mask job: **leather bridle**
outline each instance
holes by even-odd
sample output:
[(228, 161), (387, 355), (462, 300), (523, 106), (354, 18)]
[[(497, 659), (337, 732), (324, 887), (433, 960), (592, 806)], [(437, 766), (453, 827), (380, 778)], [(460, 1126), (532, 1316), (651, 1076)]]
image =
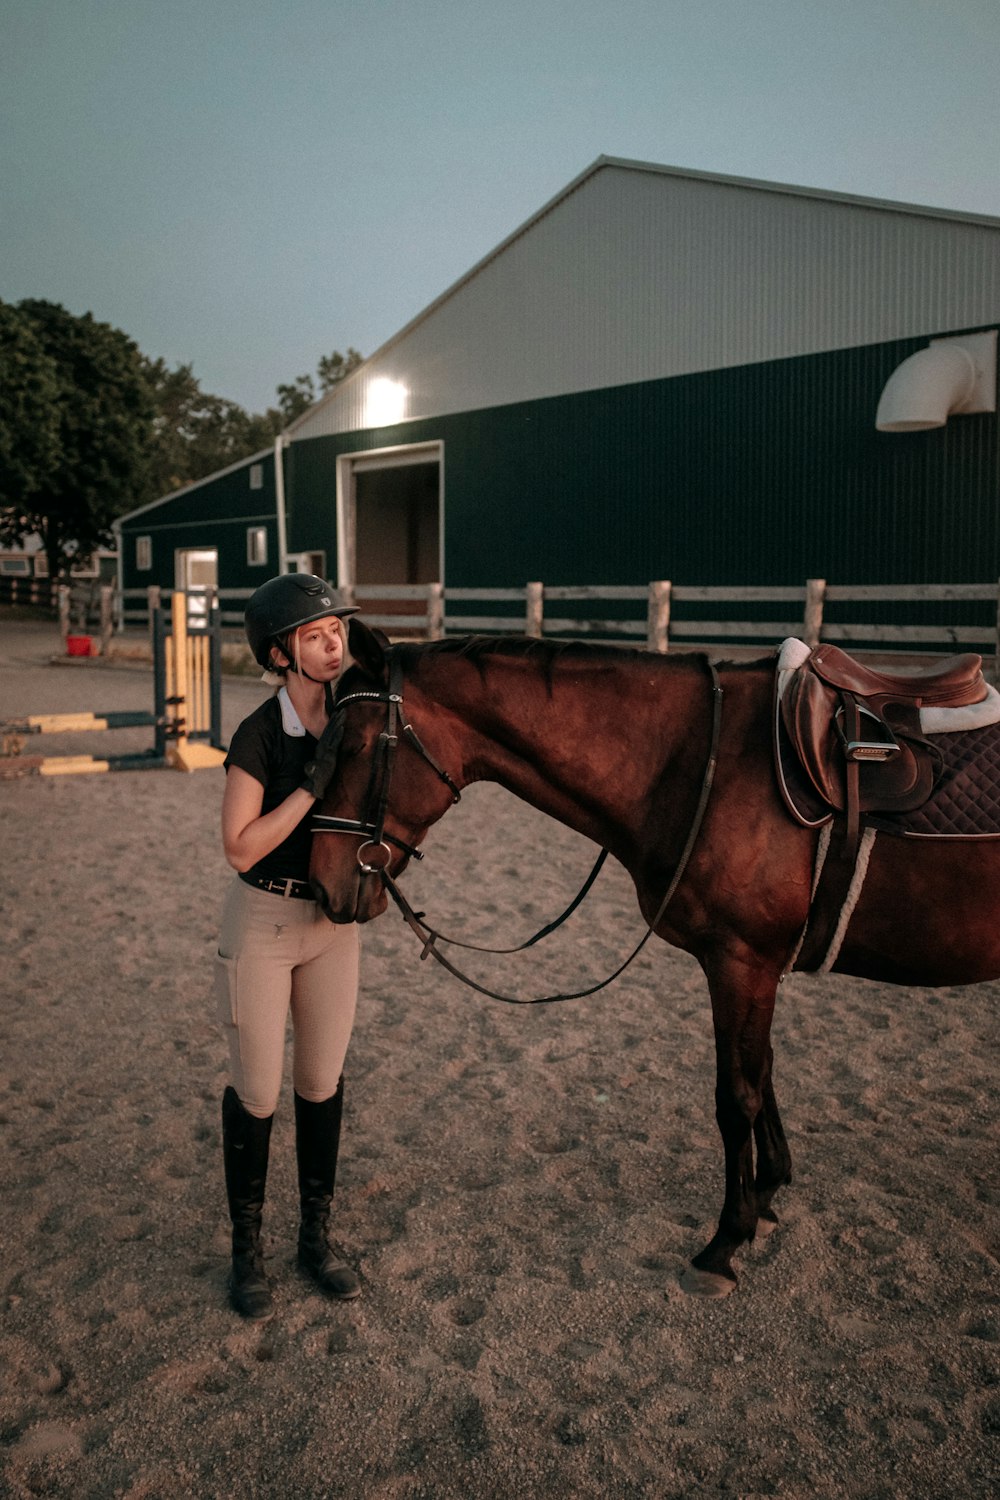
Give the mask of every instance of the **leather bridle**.
[[(702, 825), (714, 779), (720, 739), (723, 691), (715, 666), (707, 660), (713, 703), (710, 747), (696, 809), (675, 871), (656, 913), (631, 953), (606, 979), (579, 991), (525, 999), (509, 996), (487, 988), (469, 977), (439, 951), (438, 942), (490, 954), (511, 954), (525, 950), (557, 929), (578, 907), (593, 884), (609, 852), (603, 849), (580, 891), (563, 913), (526, 941), (512, 948), (492, 948), (459, 941), (431, 927), (408, 903), (388, 870), (393, 856), (388, 844), (419, 860), (423, 852), (386, 832), (385, 825), (394, 761), (400, 738), (405, 738), (452, 793), (453, 804), (462, 800), (458, 786), (426, 749), (405, 716), (402, 693), (403, 667), (396, 650), (391, 647), (387, 653), (390, 665), (388, 689), (349, 692), (335, 702), (337, 711), (356, 701), (380, 702), (387, 706), (386, 725), (377, 742), (362, 816), (358, 820), (314, 813), (311, 826), (313, 833), (347, 833), (362, 838), (357, 855), (362, 875), (379, 876), (387, 892), (422, 945), (421, 959), (431, 956), (452, 975), (477, 992), (508, 1004), (535, 1005), (587, 997), (608, 986), (634, 961), (662, 919), (682, 879)], [(365, 851), (385, 851), (378, 864)]]
[[(389, 650), (389, 684), (386, 689), (357, 691), (340, 697), (335, 704), (335, 711), (339, 713), (350, 703), (361, 701), (379, 702), (387, 705), (386, 724), (377, 741), (362, 815), (359, 819), (340, 818), (320, 813), (313, 814), (311, 826), (313, 833), (348, 833), (362, 838), (357, 857), (362, 873), (387, 876), (392, 854), (389, 844), (417, 860), (423, 859), (423, 852), (386, 831), (385, 823), (396, 752), (401, 736), (413, 747), (451, 792), (453, 803), (461, 801), (461, 794), (455, 783), (428, 752), (404, 714), (402, 692), (402, 664), (397, 653)], [(380, 863), (373, 862), (376, 851), (385, 851)]]

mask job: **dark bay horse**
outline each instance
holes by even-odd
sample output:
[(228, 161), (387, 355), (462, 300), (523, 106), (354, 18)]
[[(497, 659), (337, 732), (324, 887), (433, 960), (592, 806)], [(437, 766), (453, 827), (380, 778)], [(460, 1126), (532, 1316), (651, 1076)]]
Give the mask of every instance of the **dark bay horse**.
[[(779, 797), (772, 757), (771, 728), (774, 659), (719, 667), (721, 719), (715, 720), (713, 683), (707, 658), (513, 639), (468, 638), (386, 649), (359, 621), (351, 621), (350, 648), (356, 664), (344, 678), (337, 697), (347, 697), (338, 773), (322, 810), (334, 818), (370, 819), (372, 797), (384, 799), (381, 861), (395, 878), (430, 827), (455, 801), (453, 789), (492, 780), (612, 852), (634, 880), (640, 909), (660, 938), (694, 955), (708, 979), (717, 1043), (716, 1113), (725, 1151), (725, 1193), (718, 1229), (681, 1280), (687, 1291), (720, 1296), (735, 1286), (734, 1253), (777, 1222), (771, 1200), (790, 1179), (790, 1158), (772, 1085), (770, 1032), (778, 982), (792, 960), (809, 911), (817, 833), (794, 823)], [(918, 841), (884, 836), (876, 841), (864, 887), (835, 965), (836, 972), (907, 985), (957, 985), (1000, 977), (1000, 840)], [(387, 896), (369, 843), (362, 863), (357, 836), (337, 833), (314, 837), (311, 873), (317, 896), (334, 922), (367, 921), (386, 910)], [(376, 749), (386, 721), (390, 661), (394, 662), (403, 701), (401, 722), (412, 724), (420, 743), (400, 736), (390, 777), (377, 775)], [(695, 824), (696, 834), (684, 872), (664, 914), (655, 920)], [(717, 765), (700, 824), (696, 823), (717, 723)]]

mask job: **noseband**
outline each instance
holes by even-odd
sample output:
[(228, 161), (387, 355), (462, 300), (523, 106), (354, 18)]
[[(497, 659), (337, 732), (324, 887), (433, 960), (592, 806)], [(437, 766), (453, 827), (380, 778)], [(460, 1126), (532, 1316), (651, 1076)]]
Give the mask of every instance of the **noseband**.
[(392, 856), (390, 844), (409, 856), (421, 861), (423, 852), (384, 830), (396, 751), (401, 737), (411, 745), (451, 792), (453, 803), (461, 801), (461, 793), (452, 778), (438, 764), (426, 749), (404, 714), (402, 692), (403, 670), (397, 651), (389, 649), (389, 684), (387, 689), (349, 693), (336, 701), (335, 711), (339, 712), (351, 703), (359, 701), (379, 702), (386, 705), (386, 725), (378, 738), (362, 816), (358, 819), (340, 818), (320, 813), (312, 815), (312, 833), (350, 833), (364, 840), (358, 848), (358, 862), (363, 874), (387, 876)]

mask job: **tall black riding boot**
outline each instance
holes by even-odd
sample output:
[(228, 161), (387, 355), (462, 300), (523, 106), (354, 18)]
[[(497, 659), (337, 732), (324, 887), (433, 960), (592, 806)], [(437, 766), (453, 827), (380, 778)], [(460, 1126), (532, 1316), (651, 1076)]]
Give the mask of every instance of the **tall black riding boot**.
[(233, 1308), (243, 1316), (252, 1319), (266, 1318), (272, 1310), (271, 1294), (264, 1270), (261, 1240), (261, 1226), (273, 1115), (263, 1119), (252, 1115), (246, 1110), (232, 1086), (226, 1086), (222, 1103), (223, 1147), (226, 1185), (232, 1229), (232, 1268), (229, 1281), (230, 1300)]
[(343, 1098), (343, 1080), (341, 1076), (336, 1092), (324, 1101), (310, 1102), (295, 1093), (296, 1139), (301, 1215), (298, 1245), (298, 1264), (330, 1296), (344, 1300), (355, 1298), (362, 1292), (359, 1278), (348, 1264), (343, 1249), (327, 1237), (339, 1146)]

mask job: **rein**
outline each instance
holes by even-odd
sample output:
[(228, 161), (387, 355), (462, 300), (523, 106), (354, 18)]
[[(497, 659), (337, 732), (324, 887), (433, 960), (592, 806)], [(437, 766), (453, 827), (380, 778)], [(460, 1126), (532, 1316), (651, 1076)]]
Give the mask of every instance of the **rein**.
[[(384, 828), (394, 756), (400, 732), (451, 791), (456, 804), (462, 796), (455, 783), (426, 750), (410, 724), (404, 720), (398, 734), (397, 723), (402, 714), (402, 667), (395, 653), (390, 653), (390, 690), (351, 693), (338, 701), (338, 709), (353, 701), (366, 700), (387, 703), (387, 726), (380, 737), (366, 798), (366, 813), (377, 790), (378, 804), (377, 817), (354, 820), (315, 814), (312, 823), (313, 832), (349, 832), (366, 840), (358, 849), (358, 862), (364, 875), (378, 875), (404, 920), (422, 943), (421, 961), (430, 956), (467, 987), (490, 998), (512, 1005), (539, 1005), (589, 997), (613, 983), (638, 956), (661, 921), (684, 876), (707, 810), (717, 763), (721, 724), (723, 691), (714, 663), (707, 662), (711, 683), (713, 707), (711, 741), (696, 808), (678, 864), (657, 911), (638, 943), (624, 961), (602, 981), (581, 990), (531, 998), (514, 997), (497, 992), (473, 980), (439, 951), (438, 943), (484, 953), (511, 954), (525, 950), (556, 930), (575, 911), (590, 890), (608, 855), (604, 848), (578, 894), (562, 914), (524, 942), (512, 948), (485, 947), (450, 938), (424, 921), (424, 913), (414, 911), (389, 872), (392, 855), (388, 842), (420, 859), (423, 853), (386, 833)], [(377, 865), (361, 857), (365, 849), (385, 850), (385, 859)]]

